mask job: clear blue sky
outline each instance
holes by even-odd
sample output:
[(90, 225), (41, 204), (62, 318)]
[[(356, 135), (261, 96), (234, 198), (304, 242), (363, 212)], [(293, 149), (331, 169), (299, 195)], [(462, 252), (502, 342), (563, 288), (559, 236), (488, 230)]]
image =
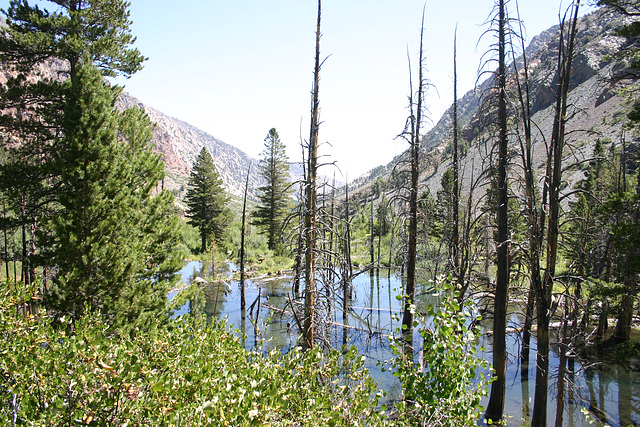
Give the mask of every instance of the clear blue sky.
[[(138, 37), (136, 45), (148, 59), (142, 71), (123, 83), (127, 91), (145, 103), (170, 115), (192, 124), (257, 158), (269, 129), (275, 127), (286, 144), (290, 159), (296, 161), (301, 158), (300, 137), (308, 140), (310, 100), (313, 67), (317, 2), (313, 0), (214, 0), (204, 1), (132, 0), (130, 8), (134, 34)], [(320, 151), (330, 156), (324, 160), (336, 160), (341, 171), (351, 180), (380, 164), (385, 164), (407, 147), (403, 140), (393, 140), (402, 130), (407, 116), (408, 76), (407, 48), (416, 66), (423, 0), (325, 0), (323, 4), (321, 54), (326, 60), (321, 73), (320, 95), (321, 115), (320, 141), (330, 143)], [(436, 88), (429, 91), (427, 102), (432, 123), (436, 123), (444, 111), (452, 102), (452, 51), (454, 28), (458, 25), (459, 97), (474, 87), (482, 54), (493, 40), (488, 36), (477, 43), (487, 27), (482, 25), (492, 10), (494, 0), (426, 0), (425, 47), (427, 76)], [(528, 39), (558, 22), (561, 0), (520, 0), (520, 12), (527, 28)], [(9, 0), (0, 0), (0, 7), (6, 8)], [(570, 3), (564, 0), (562, 10)]]

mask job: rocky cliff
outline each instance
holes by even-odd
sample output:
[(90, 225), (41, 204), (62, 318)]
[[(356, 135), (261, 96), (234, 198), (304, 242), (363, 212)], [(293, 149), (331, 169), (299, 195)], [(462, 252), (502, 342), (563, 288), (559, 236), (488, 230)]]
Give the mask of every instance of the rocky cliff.
[[(613, 15), (605, 9), (600, 9), (580, 19), (577, 37), (578, 41), (577, 54), (573, 62), (573, 71), (569, 99), (570, 110), (567, 119), (567, 137), (565, 187), (570, 189), (573, 183), (582, 176), (579, 163), (592, 154), (593, 143), (598, 139), (608, 143), (620, 140), (625, 114), (624, 98), (619, 94), (618, 89), (638, 81), (622, 77), (628, 75), (625, 61), (616, 59), (615, 54), (625, 47), (626, 40), (616, 35), (614, 30), (622, 25), (623, 19)], [(536, 36), (526, 50), (529, 64), (531, 104), (535, 129), (533, 133), (534, 161), (539, 177), (544, 173), (546, 150), (545, 142), (551, 134), (555, 102), (557, 78), (555, 72), (557, 65), (558, 25)], [(463, 175), (462, 190), (467, 192), (471, 184), (492, 161), (491, 150), (494, 139), (492, 133), (491, 116), (483, 106), (490, 93), (493, 82), (490, 77), (472, 91), (465, 94), (458, 103), (461, 138), (465, 154), (460, 162)], [(421, 149), (422, 159), (421, 187), (429, 189), (434, 197), (440, 186), (442, 175), (450, 164), (450, 150), (452, 127), (451, 107), (432, 129), (423, 136)], [(402, 179), (393, 179), (392, 172), (403, 169), (402, 161), (407, 157), (406, 151), (387, 165), (373, 169), (370, 174), (357, 180), (356, 184), (365, 194), (373, 191), (372, 183), (376, 181), (388, 190), (394, 185), (402, 185)], [(511, 175), (518, 176), (518, 146), (516, 129), (513, 127), (511, 137)], [(513, 75), (510, 82), (512, 94), (514, 87)], [(515, 62), (521, 65), (522, 57)]]
[[(213, 157), (217, 170), (220, 174), (226, 188), (231, 194), (238, 195), (243, 194), (247, 172), (250, 161), (255, 165), (257, 161), (252, 159), (241, 150), (214, 137), (189, 124), (169, 116), (151, 107), (145, 105), (127, 92), (123, 92), (118, 99), (117, 107), (124, 109), (136, 106), (144, 109), (152, 121), (157, 123), (153, 133), (153, 141), (158, 152), (162, 153), (168, 174), (166, 184), (171, 188), (184, 191), (184, 184), (187, 180), (194, 162), (202, 147), (206, 147)], [(258, 174), (252, 173), (249, 179), (249, 188), (254, 190), (260, 183)]]

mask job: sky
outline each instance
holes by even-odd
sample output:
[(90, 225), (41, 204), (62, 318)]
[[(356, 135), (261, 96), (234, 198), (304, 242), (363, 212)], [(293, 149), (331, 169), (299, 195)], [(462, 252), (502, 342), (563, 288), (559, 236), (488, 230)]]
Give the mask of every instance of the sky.
[[(301, 161), (301, 140), (308, 141), (315, 46), (317, 0), (180, 0), (131, 0), (130, 13), (132, 32), (137, 38), (135, 45), (148, 58), (143, 69), (130, 78), (117, 80), (133, 95), (149, 106), (195, 126), (257, 158), (264, 148), (264, 139), (271, 128), (276, 128), (291, 161)], [(394, 156), (407, 148), (407, 143), (396, 137), (402, 132), (408, 115), (409, 75), (409, 58), (414, 69), (417, 63), (423, 0), (325, 0), (322, 5), (321, 59), (325, 60), (321, 72), (320, 90), (321, 126), (319, 131), (321, 163), (336, 162), (338, 179), (352, 180), (381, 164), (387, 164)], [(457, 24), (458, 54), (458, 97), (475, 87), (483, 54), (494, 41), (484, 25), (493, 8), (494, 0), (426, 0), (424, 45), (426, 76), (431, 83), (426, 98), (429, 120), (423, 128), (423, 133), (435, 124), (453, 101), (453, 36)], [(526, 27), (527, 40), (558, 22), (558, 13), (570, 4), (568, 0), (519, 0), (519, 10)], [(0, 8), (6, 8), (9, 0), (0, 0)], [(510, 7), (514, 15), (515, 0), (511, 0)]]

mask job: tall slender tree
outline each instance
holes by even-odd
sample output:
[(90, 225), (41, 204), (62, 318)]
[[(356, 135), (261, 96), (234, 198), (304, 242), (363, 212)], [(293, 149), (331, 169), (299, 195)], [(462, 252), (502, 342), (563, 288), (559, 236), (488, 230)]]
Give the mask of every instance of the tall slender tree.
[(520, 155), (524, 185), (525, 208), (528, 234), (528, 243), (527, 258), (529, 273), (529, 290), (527, 296), (527, 303), (525, 311), (525, 320), (522, 332), (521, 363), (521, 381), (528, 381), (531, 333), (535, 304), (535, 290), (541, 287), (540, 256), (542, 248), (543, 238), (540, 228), (539, 218), (542, 207), (538, 205), (538, 193), (535, 182), (535, 172), (533, 161), (532, 131), (533, 125), (531, 114), (531, 106), (529, 76), (529, 64), (526, 50), (524, 44), (524, 33), (522, 21), (518, 15), (518, 20), (522, 54), (522, 61), (517, 61), (513, 58), (514, 73), (519, 111), (520, 127), (523, 131), (519, 133)]
[(460, 268), (460, 262), (459, 251), (460, 247), (459, 238), (459, 209), (460, 211), (459, 192), (459, 161), (458, 156), (459, 152), (458, 131), (458, 112), (457, 89), (457, 26), (454, 35), (453, 58), (453, 72), (454, 76), (453, 99), (454, 97), (452, 114), (453, 116), (453, 154), (452, 158), (453, 180), (453, 196), (452, 219), (452, 240), (451, 244), (452, 248), (451, 252), (453, 271), (456, 276), (459, 288), (461, 292), (461, 299), (464, 296), (462, 292), (463, 288), (464, 276)]
[(245, 292), (245, 245), (246, 223), (246, 212), (248, 191), (251, 168), (251, 161), (248, 167), (243, 200), (241, 231), (241, 238), (239, 259), (240, 271), (240, 276), (241, 308), (242, 316), (244, 319), (246, 305)]
[(164, 177), (164, 164), (150, 145), (153, 125), (141, 110), (135, 109), (121, 113), (113, 106), (120, 89), (108, 86), (88, 56), (78, 65), (75, 79), (67, 81), (65, 95), (67, 100), (62, 123), (64, 134), (56, 144), (52, 161), (53, 169), (58, 177), (57, 199), (63, 214), (52, 217), (49, 229), (53, 232), (49, 242), (50, 252), (44, 252), (56, 267), (55, 286), (49, 302), (59, 311), (76, 316), (81, 316), (87, 303), (113, 322), (129, 323), (150, 316), (161, 315), (166, 304), (166, 293), (182, 260), (182, 255), (175, 251), (178, 241), (175, 216), (170, 215), (173, 197), (164, 191), (154, 195), (157, 182)]
[(506, 381), (506, 325), (507, 303), (509, 280), (509, 263), (508, 259), (509, 243), (507, 167), (508, 162), (507, 155), (507, 123), (506, 64), (506, 46), (507, 18), (506, 8), (504, 0), (498, 0), (497, 4), (498, 38), (498, 66), (495, 77), (496, 83), (498, 109), (497, 114), (498, 136), (498, 163), (496, 168), (497, 176), (497, 270), (494, 300), (493, 337), (493, 368), (495, 372), (495, 379), (491, 386), (490, 397), (485, 416), (489, 420), (493, 422), (500, 422), (503, 417)]
[(280, 139), (276, 129), (272, 128), (268, 131), (259, 165), (259, 175), (265, 180), (265, 185), (258, 188), (259, 205), (253, 215), (255, 224), (262, 228), (267, 236), (269, 249), (275, 250), (280, 242), (281, 230), (292, 200), (291, 195), (292, 188), (289, 181), (289, 165), (285, 145)]
[(414, 320), (415, 290), (416, 284), (417, 233), (418, 222), (417, 217), (418, 192), (420, 133), (422, 123), (423, 99), (426, 83), (424, 77), (424, 49), (423, 49), (425, 5), (423, 10), (420, 34), (420, 42), (418, 68), (418, 88), (415, 100), (410, 75), (410, 90), (409, 101), (410, 115), (406, 131), (410, 147), (410, 176), (409, 199), (408, 243), (407, 266), (407, 280), (405, 291), (402, 326), (403, 330), (412, 332)]
[(560, 194), (562, 182), (563, 156), (563, 151), (565, 143), (565, 128), (567, 117), (568, 97), (577, 28), (577, 20), (580, 0), (575, 0), (570, 7), (570, 22), (561, 21), (558, 48), (557, 80), (558, 82), (552, 132), (547, 155), (547, 175), (545, 179), (545, 190), (548, 202), (546, 268), (543, 275), (541, 285), (536, 291), (537, 317), (537, 363), (532, 426), (546, 426), (549, 370), (549, 331), (551, 300), (558, 254), (558, 239), (560, 231)]
[(303, 330), (304, 342), (306, 348), (313, 347), (315, 339), (316, 315), (316, 274), (317, 202), (317, 174), (319, 119), (319, 88), (321, 63), (320, 58), (321, 18), (321, 0), (318, 0), (316, 37), (315, 50), (314, 80), (313, 84), (310, 131), (310, 136), (308, 144), (307, 175), (305, 194), (305, 306)]
[(187, 207), (186, 214), (194, 225), (199, 229), (201, 237), (201, 251), (206, 253), (208, 240), (214, 237), (215, 243), (221, 243), (226, 234), (227, 227), (231, 221), (231, 213), (227, 206), (229, 198), (223, 188), (223, 183), (215, 167), (212, 156), (203, 146), (192, 168), (188, 185), (189, 186), (185, 200)]

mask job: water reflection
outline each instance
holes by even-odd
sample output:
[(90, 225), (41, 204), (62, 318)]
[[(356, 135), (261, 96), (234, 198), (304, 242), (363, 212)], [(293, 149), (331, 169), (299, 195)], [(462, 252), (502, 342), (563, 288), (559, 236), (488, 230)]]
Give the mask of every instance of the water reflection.
[[(387, 391), (388, 400), (400, 395), (400, 384), (388, 371), (383, 373), (378, 363), (393, 358), (388, 343), (388, 335), (396, 334), (401, 322), (398, 316), (402, 307), (402, 301), (396, 297), (402, 293), (403, 285), (401, 278), (392, 271), (384, 269), (377, 274), (373, 271), (355, 277), (346, 315), (341, 301), (331, 308), (329, 322), (330, 326), (325, 335), (332, 345), (338, 347), (343, 344), (355, 345), (367, 357), (365, 366), (379, 383), (379, 387)], [(265, 351), (278, 350), (284, 352), (299, 344), (295, 317), (291, 314), (291, 304), (302, 304), (302, 299), (293, 297), (291, 277), (278, 277), (258, 281), (246, 280), (245, 285), (247, 312), (243, 317), (240, 307), (239, 282), (227, 280), (232, 292), (219, 283), (205, 285), (206, 302), (203, 311), (210, 317), (226, 318), (229, 325), (243, 334), (245, 348), (261, 347)], [(599, 425), (640, 425), (640, 373), (627, 366), (610, 363), (603, 363), (587, 367), (570, 358), (568, 365), (565, 396), (564, 426), (575, 427)], [(522, 315), (513, 313), (508, 318), (508, 325), (514, 331), (506, 336), (510, 357), (507, 367), (507, 380), (505, 412), (509, 417), (508, 426), (527, 425), (530, 419), (535, 381), (535, 334), (531, 342), (531, 362), (529, 367), (522, 367), (522, 371), (527, 372), (529, 380), (522, 381), (519, 359), (521, 340), (517, 331), (524, 320)], [(554, 424), (557, 392), (556, 376), (559, 365), (558, 347), (553, 347), (551, 352), (548, 426)], [(424, 313), (427, 304), (437, 304), (438, 296), (425, 279), (416, 292), (417, 313)], [(185, 284), (204, 274), (202, 262), (189, 262), (181, 272)], [(486, 360), (491, 360), (490, 321), (485, 321), (480, 324), (483, 332), (480, 345), (487, 349), (480, 353)], [(416, 329), (413, 337), (416, 360), (421, 346), (421, 338)], [(188, 302), (175, 315), (188, 314), (192, 308)], [(235, 265), (222, 274), (228, 278)], [(597, 421), (592, 425), (588, 419)]]

